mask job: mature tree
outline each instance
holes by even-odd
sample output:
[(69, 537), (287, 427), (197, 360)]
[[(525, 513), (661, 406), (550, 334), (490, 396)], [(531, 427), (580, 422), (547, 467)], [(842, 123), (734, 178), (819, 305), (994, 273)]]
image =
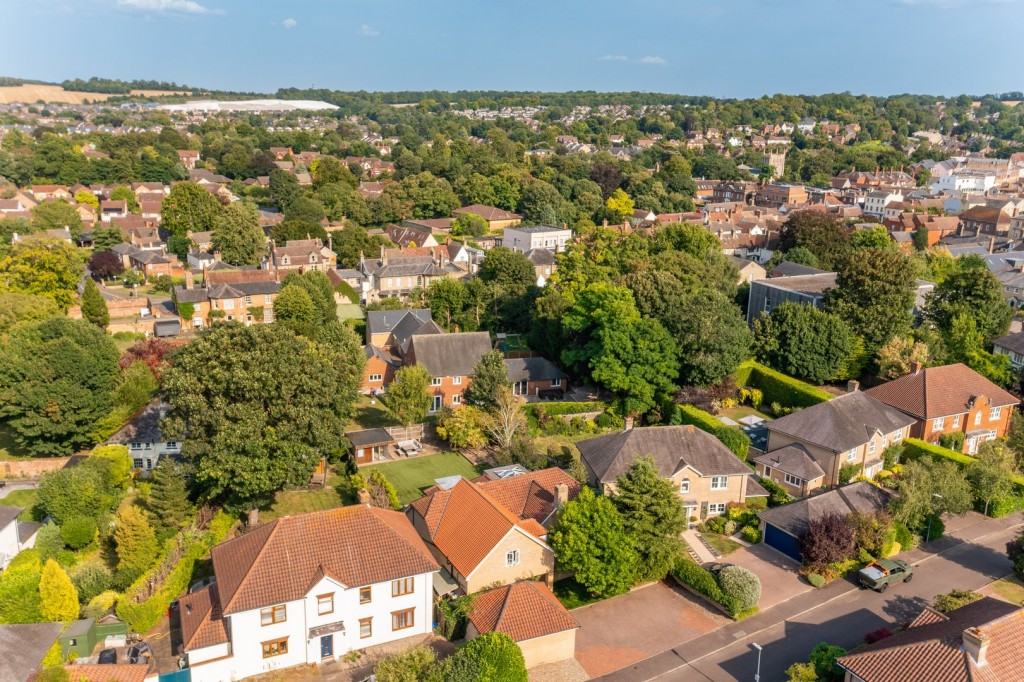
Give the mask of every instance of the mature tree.
[(159, 534), (177, 531), (184, 522), (191, 506), (186, 489), (184, 474), (179, 464), (170, 457), (162, 457), (153, 473), (150, 491), (146, 504), (153, 525)]
[(987, 516), (991, 502), (1012, 495), (1014, 488), (1014, 477), (1017, 473), (1015, 452), (1002, 441), (988, 441), (978, 449), (977, 458), (966, 467), (966, 474), (974, 489), (974, 495), (985, 502), (984, 513)]
[(829, 564), (845, 561), (855, 556), (855, 537), (853, 529), (846, 521), (844, 516), (834, 511), (809, 520), (807, 529), (800, 539), (800, 549), (805, 565), (815, 572), (823, 571)]
[(954, 589), (950, 592), (938, 595), (934, 599), (932, 605), (935, 610), (941, 613), (948, 613), (981, 599), (982, 595), (974, 591)]
[(48, 297), (63, 309), (70, 307), (76, 300), (77, 286), (83, 274), (82, 262), (75, 248), (63, 241), (41, 240), (15, 244), (7, 255), (0, 259), (0, 293), (9, 292), (31, 294)]
[(326, 210), (319, 200), (311, 197), (299, 196), (292, 200), (284, 210), (286, 219), (290, 221), (297, 221), (302, 223), (315, 224), (320, 224), (326, 217)]
[[(285, 220), (272, 226), (270, 232), (270, 237), (279, 245), (285, 245), (288, 241), (318, 238), (325, 242), (329, 241), (328, 236), (322, 224), (297, 220)], [(349, 230), (362, 230), (350, 225)], [(356, 262), (358, 262), (358, 254), (356, 254)]]
[(246, 265), (258, 265), (265, 251), (265, 235), (259, 225), (258, 213), (254, 205), (242, 201), (238, 201), (223, 207), (214, 220), (212, 235), (213, 248), (221, 253), (222, 260), (231, 265), (239, 266)]
[(295, 285), (306, 291), (314, 307), (314, 322), (319, 328), (338, 322), (337, 311), (337, 305), (334, 298), (334, 290), (330, 280), (325, 273), (317, 270), (312, 270), (301, 274), (292, 272), (281, 281), (284, 288)]
[(317, 322), (317, 311), (312, 299), (307, 291), (297, 283), (284, 286), (273, 301), (274, 317), (277, 322), (292, 329), (298, 333), (308, 329)]
[(39, 507), (59, 525), (78, 516), (98, 517), (107, 512), (116, 504), (122, 493), (113, 482), (113, 463), (90, 457), (79, 465), (68, 469), (63, 469), (46, 474), (39, 485)]
[(120, 229), (116, 227), (97, 227), (91, 234), (93, 241), (94, 252), (107, 252), (115, 246), (124, 242)]
[(775, 267), (784, 262), (794, 263), (807, 266), (813, 268), (820, 268), (820, 262), (815, 254), (805, 247), (798, 246), (792, 248), (785, 252), (777, 251), (773, 254), (766, 267), (770, 274)]
[(222, 207), (213, 195), (197, 183), (188, 181), (175, 184), (161, 206), (161, 224), (164, 229), (181, 238), (185, 237), (188, 232), (202, 232), (212, 230)]
[(952, 330), (954, 320), (959, 314), (967, 315), (975, 320), (978, 332), (986, 340), (1002, 336), (1008, 331), (1014, 312), (1002, 296), (1002, 286), (999, 281), (987, 268), (968, 268), (952, 273), (936, 286), (935, 290), (927, 297), (926, 316), (941, 331), (948, 334)]
[(718, 238), (703, 226), (689, 223), (671, 223), (656, 231), (654, 239), (654, 248), (659, 251), (672, 250), (683, 251), (697, 258), (702, 258), (712, 253), (721, 253), (722, 249), (721, 243)]
[(487, 423), (488, 415), (477, 408), (470, 405), (466, 405), (459, 409), (453, 409), (447, 406), (443, 407), (437, 414), (436, 427), (439, 436), (449, 443), (452, 447), (457, 449), (481, 447), (487, 443), (487, 436), (484, 431), (484, 427)]
[(605, 206), (611, 216), (615, 221), (620, 222), (632, 216), (635, 206), (634, 201), (620, 188), (614, 190), (605, 202)]
[(110, 199), (116, 201), (124, 201), (129, 212), (134, 213), (139, 213), (139, 206), (137, 198), (135, 194), (131, 188), (126, 186), (120, 186), (114, 188), (111, 192)]
[(118, 568), (128, 574), (138, 576), (154, 564), (159, 548), (154, 530), (144, 512), (136, 506), (129, 504), (122, 507), (116, 515), (116, 525), (113, 535), (118, 561)]
[(121, 257), (112, 251), (94, 251), (88, 262), (88, 269), (90, 274), (94, 277), (100, 279), (109, 279), (121, 275), (124, 271), (124, 265)]
[(110, 317), (106, 303), (95, 281), (91, 278), (86, 280), (83, 294), (81, 300), (81, 310), (83, 319), (95, 325), (100, 329), (105, 331), (109, 323)]
[(497, 247), (487, 251), (478, 273), (481, 279), (506, 289), (521, 290), (536, 282), (536, 274), (533, 264), (520, 252), (503, 247)]
[[(468, 298), (467, 286), (465, 282), (448, 278), (435, 278), (430, 284), (426, 292), (428, 306), (431, 310), (433, 319), (448, 331), (453, 331), (456, 325), (462, 323)], [(472, 330), (463, 324), (463, 332)]]
[(269, 187), (270, 197), (282, 210), (286, 210), (291, 204), (296, 199), (302, 194), (302, 190), (298, 183), (298, 178), (292, 173), (275, 167), (269, 174)]
[(912, 235), (912, 242), (917, 252), (922, 252), (928, 249), (929, 243), (928, 232), (927, 227), (923, 226), (916, 228)]
[(428, 390), (431, 382), (430, 374), (423, 365), (414, 365), (401, 368), (396, 372), (395, 377), (386, 394), (381, 397), (381, 401), (389, 412), (403, 425), (410, 425), (422, 422), (426, 417), (430, 410), (432, 399)]
[(822, 383), (836, 378), (850, 354), (852, 347), (851, 335), (845, 323), (836, 315), (824, 312), (812, 306), (786, 302), (773, 309), (770, 314), (756, 320), (754, 330), (756, 356), (760, 361), (786, 374), (808, 380), (814, 383)]
[(855, 249), (869, 248), (884, 249), (897, 249), (896, 244), (889, 235), (888, 229), (881, 225), (877, 225), (869, 229), (859, 229), (854, 231), (851, 236), (851, 246)]
[(626, 531), (620, 514), (608, 498), (596, 495), (590, 487), (583, 487), (576, 499), (567, 503), (559, 513), (556, 522), (548, 537), (560, 569), (574, 571), (576, 580), (594, 595), (611, 596), (627, 591), (635, 582), (640, 559), (634, 548), (634, 540)]
[(374, 258), (380, 255), (381, 248), (394, 246), (387, 237), (380, 235), (371, 236), (361, 227), (354, 225), (347, 225), (343, 231), (333, 233), (333, 249), (337, 255), (339, 267), (356, 268), (359, 264), (361, 256), (368, 258)]
[(183, 440), (182, 455), (195, 465), (195, 481), (206, 497), (221, 501), (234, 510), (253, 509), (286, 485), (306, 484), (320, 458), (335, 451), (357, 395), (363, 357), (354, 353), (344, 337), (317, 343), (298, 337), (281, 325), (243, 326), (226, 322), (208, 331), (180, 351), (162, 379), (165, 394), (173, 409), (163, 423), (165, 437)]
[(37, 231), (50, 230), (62, 230), (69, 228), (72, 239), (76, 239), (81, 235), (82, 227), (81, 217), (75, 207), (64, 200), (44, 201), (32, 208), (32, 224)]
[(853, 332), (863, 338), (868, 352), (873, 354), (894, 336), (905, 336), (910, 332), (913, 320), (912, 311), (914, 305), (916, 282), (913, 267), (908, 257), (900, 251), (865, 248), (857, 250), (840, 264), (835, 289), (829, 294), (826, 309), (842, 318)]
[(850, 238), (840, 219), (830, 214), (811, 210), (801, 210), (791, 214), (782, 228), (779, 249), (786, 252), (796, 247), (804, 247), (814, 254), (822, 268), (831, 270), (839, 267), (850, 253)]
[(451, 232), (455, 236), (463, 235), (471, 237), (480, 237), (486, 234), (489, 229), (489, 223), (483, 218), (475, 214), (465, 213), (457, 217), (452, 223)]
[(876, 361), (879, 368), (879, 377), (886, 379), (895, 379), (910, 373), (913, 362), (919, 362), (926, 365), (930, 360), (929, 348), (925, 343), (912, 341), (903, 337), (895, 336), (878, 350)]
[(68, 623), (78, 618), (79, 612), (79, 602), (77, 592), (68, 575), (60, 565), (53, 559), (48, 559), (42, 569), (39, 585), (40, 605), (40, 614), (45, 620)]
[(342, 161), (332, 156), (323, 156), (317, 159), (317, 163), (313, 176), (313, 187), (318, 190), (335, 183), (341, 183), (353, 188), (358, 186), (359, 181)]
[(1016, 537), (1007, 543), (1007, 553), (1012, 565), (1014, 573), (1018, 579), (1024, 579), (1024, 531), (1019, 531)]
[(628, 471), (616, 480), (616, 494), (612, 499), (622, 518), (624, 528), (635, 538), (637, 549), (641, 557), (639, 573), (645, 579), (661, 579), (667, 574), (683, 551), (679, 538), (687, 524), (686, 513), (676, 489), (670, 481), (659, 473), (651, 457), (644, 457), (635, 461)]
[(473, 662), (479, 681), (484, 682), (525, 682), (527, 678), (527, 670), (522, 651), (513, 639), (507, 634), (499, 632), (487, 632), (469, 641), (456, 652), (453, 658), (464, 658)]
[(90, 431), (111, 408), (111, 393), (117, 373), (118, 352), (112, 340), (89, 322), (65, 318), (52, 318), (42, 322), (17, 328), (11, 335), (8, 343), (0, 347), (0, 418), (5, 419), (17, 442), (34, 455), (66, 455), (81, 447), (91, 444)]
[(491, 417), (485, 425), (485, 431), (501, 452), (508, 452), (526, 428), (526, 420), (522, 412), (520, 399), (514, 395), (509, 385), (497, 387), (494, 403), (491, 408)]
[(28, 323), (38, 322), (49, 318), (58, 316), (60, 312), (55, 304), (51, 299), (40, 296), (20, 293), (0, 293), (0, 341), (17, 326)]
[(972, 509), (973, 491), (964, 471), (954, 462), (926, 457), (906, 464), (897, 482), (900, 494), (893, 504), (893, 511), (895, 518), (911, 528), (921, 528), (932, 518), (946, 513), (961, 515)]
[(100, 207), (100, 203), (98, 197), (91, 191), (87, 189), (81, 189), (74, 194), (74, 201), (78, 204), (88, 206), (98, 211)]
[(685, 322), (677, 334), (672, 334), (679, 344), (680, 360), (679, 378), (683, 384), (706, 385), (718, 383), (725, 377), (733, 373), (740, 364), (750, 356), (752, 336), (739, 309), (721, 293), (710, 289), (699, 292), (684, 301), (679, 311), (678, 319)]
[(464, 393), (464, 401), (468, 404), (487, 410), (491, 410), (496, 406), (499, 390), (510, 385), (508, 374), (508, 368), (502, 352), (498, 350), (493, 350), (483, 356), (474, 368), (472, 380)]

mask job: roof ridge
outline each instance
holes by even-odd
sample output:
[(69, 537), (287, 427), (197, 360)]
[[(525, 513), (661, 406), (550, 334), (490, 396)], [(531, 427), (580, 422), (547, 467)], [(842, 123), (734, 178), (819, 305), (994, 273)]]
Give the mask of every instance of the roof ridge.
[(281, 521), (292, 517), (285, 516), (270, 523), (272, 527), (253, 559), (247, 568), (244, 575), (235, 588), (230, 598), (226, 604), (222, 603), (222, 613), (227, 614), (230, 606), (232, 604), (246, 582), (255, 564), (259, 561), (271, 540), (276, 534), (281, 525)]
[[(501, 623), (504, 616), (509, 606), (509, 604), (512, 598), (512, 591), (515, 586), (520, 584), (518, 581), (507, 586), (504, 599), (502, 601), (502, 605), (495, 621), (495, 631)], [(496, 589), (502, 589), (501, 587)]]
[[(406, 538), (384, 518), (378, 516), (378, 512), (383, 513), (389, 512), (401, 516), (402, 520), (408, 523), (408, 519), (401, 512), (380, 508), (367, 508), (370, 514), (378, 523), (386, 528), (388, 533), (392, 536), (392, 541), (397, 541), (413, 549), (432, 562), (436, 562), (436, 560), (429, 552), (424, 545), (423, 549), (411, 543)], [(418, 539), (418, 534), (415, 535)]]

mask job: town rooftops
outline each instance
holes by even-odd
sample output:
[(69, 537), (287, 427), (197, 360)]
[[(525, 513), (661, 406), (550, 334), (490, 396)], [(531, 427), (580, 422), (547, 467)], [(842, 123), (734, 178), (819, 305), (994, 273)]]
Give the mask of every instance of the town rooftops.
[(726, 475), (748, 475), (753, 472), (715, 437), (690, 425), (682, 426), (665, 426), (633, 428), (578, 442), (577, 446), (585, 463), (601, 482), (612, 482), (627, 471), (636, 460), (642, 457), (651, 456), (659, 472), (666, 477), (671, 476), (686, 466), (690, 466), (703, 476)]
[(855, 391), (795, 412), (765, 424), (768, 431), (781, 433), (835, 452), (842, 452), (861, 445), (871, 440), (876, 432), (888, 434), (914, 423), (915, 419), (864, 392)]
[(432, 312), (428, 309), (414, 309), (412, 310), (390, 310), (370, 311), (366, 312), (366, 325), (368, 334), (378, 334), (391, 332), (408, 317), (415, 318), (418, 322), (417, 326), (432, 319)]
[(1024, 332), (1019, 332), (999, 338), (992, 341), (993, 345), (1003, 348), (1009, 351), (1024, 355)]
[(769, 277), (772, 278), (812, 275), (830, 274), (826, 271), (822, 270), (794, 262), (784, 261), (773, 267)]
[(763, 511), (758, 515), (762, 520), (784, 531), (795, 538), (800, 538), (807, 531), (810, 520), (820, 518), (830, 513), (836, 513), (845, 516), (855, 511), (866, 513), (876, 512), (886, 507), (892, 495), (888, 490), (878, 487), (867, 481), (859, 481), (854, 483), (827, 491), (827, 492)]
[(447, 334), (416, 334), (410, 339), (406, 360), (424, 366), (433, 377), (469, 376), (473, 374), (476, 365), (492, 348), (489, 334), (485, 332), (471, 332)]
[(488, 221), (494, 221), (517, 220), (522, 218), (522, 216), (497, 207), (478, 204), (474, 204), (454, 210), (453, 214), (457, 215), (467, 213), (477, 215)]
[(968, 413), (975, 398), (984, 395), (992, 406), (1006, 406), (1018, 404), (1018, 399), (962, 363), (925, 368), (868, 390), (866, 394), (918, 419), (926, 419)]
[(116, 663), (114, 664), (66, 664), (65, 669), (68, 674), (68, 682), (144, 682), (149, 674), (150, 665), (146, 663)]
[(944, 614), (926, 606), (907, 628), (881, 640), (864, 649), (837, 659), (837, 664), (860, 680), (867, 682), (907, 682), (941, 680), (945, 682), (1006, 682), (1024, 679), (1024, 608), (988, 596)]
[(568, 231), (568, 228), (564, 228), (544, 225), (538, 225), (536, 226), (518, 226), (514, 228), (516, 231), (531, 234), (539, 234), (555, 232)]
[(468, 617), (479, 633), (500, 632), (519, 642), (578, 628), (579, 624), (558, 600), (545, 584), (535, 581), (522, 581), (477, 594), (474, 598), (472, 610)]

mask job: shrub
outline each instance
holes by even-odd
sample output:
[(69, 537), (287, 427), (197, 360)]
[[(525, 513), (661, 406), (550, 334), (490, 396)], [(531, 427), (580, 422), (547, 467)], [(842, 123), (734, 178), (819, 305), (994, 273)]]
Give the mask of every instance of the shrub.
[(862, 547), (858, 549), (858, 555), (857, 560), (862, 563), (867, 564), (872, 562), (875, 558), (864, 548)]
[(868, 644), (873, 644), (893, 635), (892, 631), (885, 627), (882, 627), (868, 633), (864, 637), (864, 641)]
[(855, 556), (855, 538), (853, 530), (843, 515), (833, 512), (809, 521), (807, 530), (800, 540), (800, 549), (806, 565), (819, 572), (831, 564), (845, 561)]
[(761, 533), (758, 528), (751, 526), (746, 526), (740, 531), (741, 538), (745, 541), (751, 544), (758, 544), (761, 540)]
[(936, 596), (933, 602), (933, 607), (938, 611), (942, 613), (948, 613), (979, 600), (983, 597), (976, 592), (968, 590), (953, 590), (950, 592)]
[(812, 572), (807, 574), (807, 580), (812, 586), (816, 588), (820, 588), (824, 586), (826, 581), (825, 581), (824, 577), (817, 573)]
[(902, 522), (897, 521), (893, 523), (894, 538), (895, 542), (899, 544), (902, 550), (907, 550), (916, 547), (918, 543), (918, 539), (916, 535), (910, 531), (908, 527)]
[(90, 618), (99, 619), (111, 612), (114, 608), (117, 602), (119, 596), (117, 592), (112, 590), (108, 590), (97, 595), (92, 598), (82, 612), (82, 618)]
[(39, 583), (40, 607), (40, 614), (46, 621), (69, 622), (78, 618), (80, 610), (77, 593), (73, 584), (65, 571), (52, 559), (48, 559), (43, 567)]
[(504, 633), (488, 632), (473, 639), (456, 652), (455, 657), (466, 658), (474, 662), (477, 668), (480, 682), (526, 682), (527, 676), (525, 662), (521, 649), (511, 637)]
[(718, 575), (718, 581), (723, 593), (734, 601), (734, 605), (737, 611), (745, 611), (758, 605), (761, 593), (761, 584), (759, 578), (748, 570), (739, 566), (729, 566), (722, 569)]
[(785, 672), (788, 682), (818, 682), (818, 677), (813, 665), (809, 663), (802, 662), (798, 662), (791, 665)]
[(60, 533), (63, 543), (72, 549), (77, 550), (84, 548), (94, 540), (97, 532), (97, 526), (95, 520), (91, 518), (83, 516), (76, 516), (69, 519), (61, 526)]
[(432, 650), (424, 646), (419, 646), (407, 651), (385, 657), (378, 663), (374, 672), (379, 682), (418, 682), (422, 680), (439, 679), (435, 656)]
[(692, 425), (716, 437), (741, 460), (746, 460), (751, 443), (749, 438), (738, 428), (727, 426), (712, 415), (691, 405), (680, 405), (677, 412), (680, 423)]
[(946, 433), (939, 435), (939, 446), (952, 450), (956, 452), (962, 452), (965, 440), (965, 433), (957, 431), (959, 432)]
[(861, 474), (862, 468), (862, 464), (846, 464), (841, 466), (839, 474), (839, 485), (845, 485)]
[(883, 452), (883, 466), (884, 470), (892, 471), (893, 467), (900, 462), (903, 454), (904, 447), (902, 443), (896, 443), (887, 447)]
[(742, 364), (735, 373), (736, 383), (743, 387), (756, 388), (762, 391), (763, 400), (791, 407), (807, 407), (830, 400), (832, 396), (826, 391), (786, 375), (754, 361), (750, 360)]
[(758, 482), (769, 492), (769, 496), (767, 500), (767, 506), (772, 507), (780, 506), (790, 502), (793, 500), (792, 496), (780, 485), (768, 478), (760, 478)]
[(713, 574), (690, 559), (683, 559), (678, 562), (672, 572), (673, 577), (692, 588), (697, 592), (721, 604), (725, 597)]
[(70, 578), (78, 593), (78, 597), (81, 603), (86, 604), (90, 603), (92, 599), (110, 589), (113, 581), (113, 576), (110, 570), (100, 561), (88, 561), (76, 567)]
[(819, 680), (833, 682), (838, 682), (843, 679), (844, 675), (843, 671), (836, 665), (836, 658), (840, 657), (846, 654), (846, 650), (841, 647), (830, 645), (824, 642), (816, 645), (809, 655), (809, 662), (813, 665)]
[(52, 522), (47, 522), (37, 533), (34, 548), (38, 551), (41, 561), (45, 562), (46, 559), (59, 555), (65, 548), (64, 540), (60, 528)]

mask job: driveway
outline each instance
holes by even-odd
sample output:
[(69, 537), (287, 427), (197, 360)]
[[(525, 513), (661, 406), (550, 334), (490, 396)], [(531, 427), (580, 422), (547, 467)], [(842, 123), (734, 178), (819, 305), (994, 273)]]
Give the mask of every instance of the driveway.
[(723, 557), (720, 561), (737, 565), (747, 569), (757, 575), (761, 582), (762, 590), (759, 608), (763, 611), (814, 588), (798, 575), (799, 564), (775, 549), (763, 544), (756, 544), (736, 551)]
[(650, 657), (677, 645), (713, 631), (729, 621), (724, 615), (708, 610), (693, 596), (674, 586), (659, 582), (636, 589), (629, 593), (574, 610), (572, 614), (581, 626), (576, 635), (576, 658), (590, 677), (597, 677)]

